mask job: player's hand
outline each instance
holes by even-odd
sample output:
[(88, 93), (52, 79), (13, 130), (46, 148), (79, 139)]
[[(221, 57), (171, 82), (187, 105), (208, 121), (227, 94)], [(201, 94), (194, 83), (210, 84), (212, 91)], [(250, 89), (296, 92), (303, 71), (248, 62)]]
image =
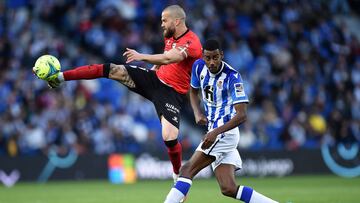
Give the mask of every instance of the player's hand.
[(213, 132), (215, 131), (210, 131), (212, 132), (209, 132), (205, 135), (203, 139), (203, 143), (201, 147), (203, 150), (208, 149), (215, 141), (217, 136), (218, 135)]
[(201, 125), (207, 125), (207, 121), (208, 123), (206, 116), (203, 114), (198, 114), (194, 116), (196, 117), (195, 118), (196, 124)]
[(140, 61), (141, 59), (141, 54), (137, 52), (138, 51), (132, 49), (126, 48), (126, 50), (123, 55), (124, 56), (127, 58), (126, 63), (129, 63), (133, 61)]

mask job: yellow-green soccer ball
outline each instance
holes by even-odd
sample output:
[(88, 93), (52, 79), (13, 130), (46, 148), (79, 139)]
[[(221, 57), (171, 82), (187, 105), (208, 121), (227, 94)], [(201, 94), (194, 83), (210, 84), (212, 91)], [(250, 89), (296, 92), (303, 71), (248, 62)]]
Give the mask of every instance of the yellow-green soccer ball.
[(33, 68), (33, 71), (36, 76), (41, 79), (48, 81), (56, 78), (61, 69), (61, 66), (59, 60), (55, 57), (51, 55), (43, 55), (37, 59)]

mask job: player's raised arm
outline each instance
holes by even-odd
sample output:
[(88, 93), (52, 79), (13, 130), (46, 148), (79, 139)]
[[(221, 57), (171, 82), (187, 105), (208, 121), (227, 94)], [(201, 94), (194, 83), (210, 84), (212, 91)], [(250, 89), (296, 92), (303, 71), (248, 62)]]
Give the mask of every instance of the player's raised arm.
[(133, 61), (142, 61), (156, 65), (164, 65), (172, 63), (176, 63), (181, 61), (186, 57), (186, 53), (181, 51), (181, 50), (174, 48), (162, 54), (152, 54), (154, 55), (147, 54), (143, 54), (139, 53), (135, 50), (127, 48), (123, 55), (123, 56), (127, 57), (126, 63), (129, 63)]

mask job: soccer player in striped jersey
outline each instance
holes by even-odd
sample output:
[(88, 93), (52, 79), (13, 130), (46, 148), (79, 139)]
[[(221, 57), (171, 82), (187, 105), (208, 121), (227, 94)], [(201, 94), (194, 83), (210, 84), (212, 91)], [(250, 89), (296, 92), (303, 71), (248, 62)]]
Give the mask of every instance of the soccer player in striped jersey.
[[(193, 65), (191, 79), (190, 99), (197, 124), (207, 124), (208, 131), (189, 161), (180, 168), (180, 176), (174, 186), (170, 191), (166, 198), (165, 203), (178, 203), (186, 196), (192, 184), (192, 180), (195, 175), (204, 168), (211, 164), (223, 195), (248, 203), (274, 203), (275, 201), (257, 192), (249, 187), (236, 184), (234, 171), (242, 167), (242, 162), (237, 147), (240, 137), (238, 126), (246, 121), (246, 108), (249, 101), (244, 89), (244, 85), (240, 74), (229, 65), (223, 61), (223, 53), (217, 40), (212, 39), (205, 42), (203, 53), (203, 59), (196, 60)], [(201, 92), (202, 98), (205, 108), (205, 117), (200, 108), (200, 99), (197, 94)]]

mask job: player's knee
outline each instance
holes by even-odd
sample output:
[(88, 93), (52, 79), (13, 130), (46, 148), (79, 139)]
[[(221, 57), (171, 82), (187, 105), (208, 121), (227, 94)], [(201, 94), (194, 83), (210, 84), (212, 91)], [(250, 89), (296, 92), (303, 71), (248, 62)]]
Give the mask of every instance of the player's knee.
[(223, 195), (230, 197), (234, 197), (236, 196), (237, 188), (238, 187), (234, 187), (229, 185), (224, 185), (226, 186), (221, 186), (221, 191)]
[(164, 141), (174, 140), (177, 139), (178, 135), (178, 129), (176, 127), (169, 125), (165, 125), (163, 124), (162, 136), (163, 136)]
[(175, 131), (164, 131), (163, 133), (163, 137), (164, 141), (174, 140), (177, 139), (178, 135), (179, 134)]

